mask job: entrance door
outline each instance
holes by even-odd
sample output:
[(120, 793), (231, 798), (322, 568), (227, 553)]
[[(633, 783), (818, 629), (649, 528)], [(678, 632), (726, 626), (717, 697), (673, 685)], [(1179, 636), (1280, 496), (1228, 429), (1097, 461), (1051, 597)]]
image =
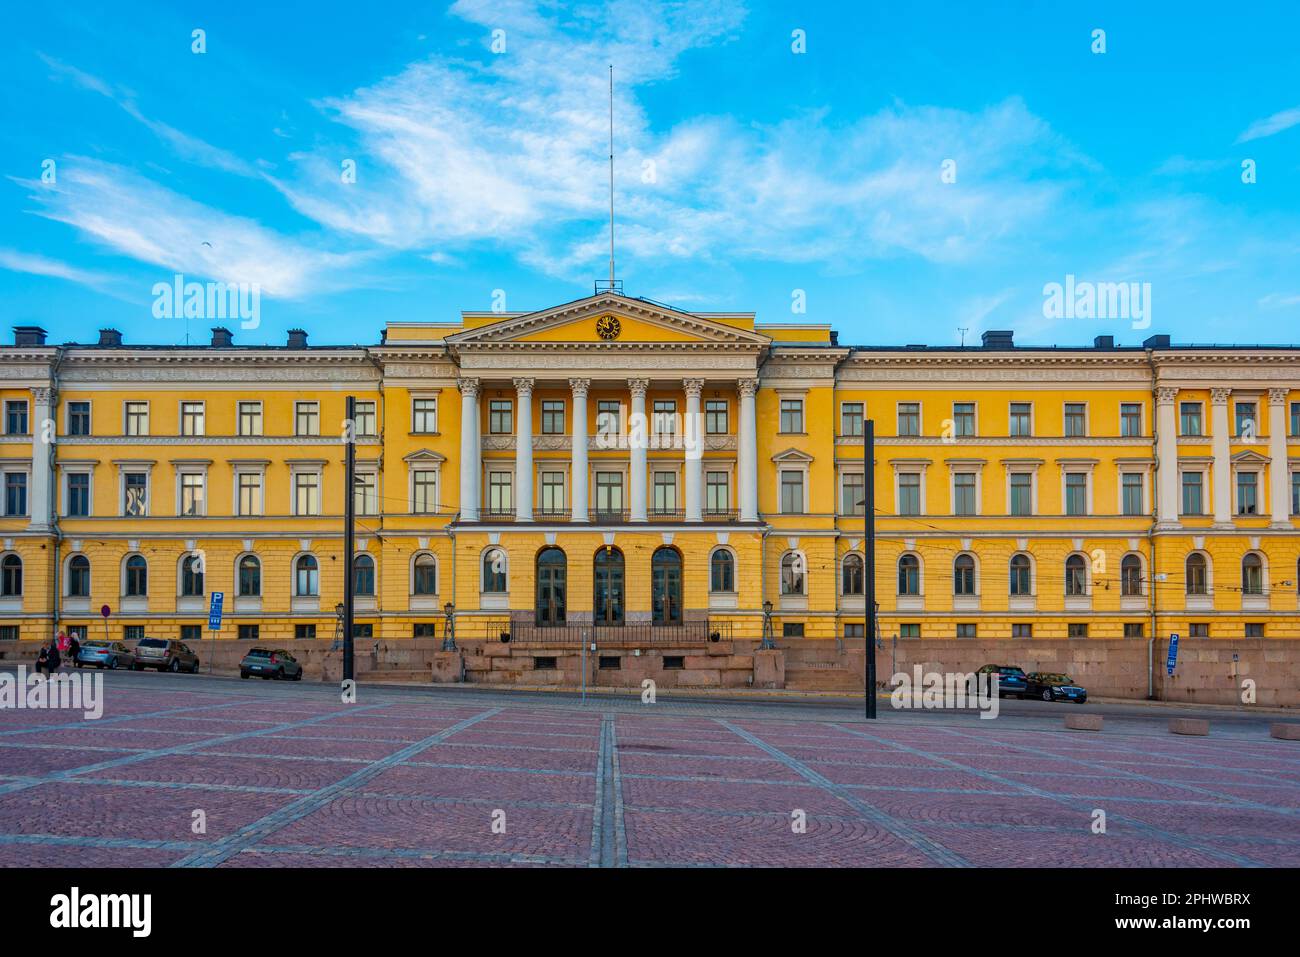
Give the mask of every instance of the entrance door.
[(618, 549), (607, 547), (597, 552), (594, 562), (594, 622), (596, 626), (621, 626), (624, 622), (624, 556)]
[(654, 625), (661, 626), (681, 625), (682, 621), (682, 560), (680, 554), (675, 549), (668, 547), (660, 547), (652, 557), (652, 620)]
[(560, 548), (548, 547), (540, 552), (537, 559), (536, 578), (536, 624), (540, 627), (565, 625), (567, 598), (567, 561), (564, 553)]

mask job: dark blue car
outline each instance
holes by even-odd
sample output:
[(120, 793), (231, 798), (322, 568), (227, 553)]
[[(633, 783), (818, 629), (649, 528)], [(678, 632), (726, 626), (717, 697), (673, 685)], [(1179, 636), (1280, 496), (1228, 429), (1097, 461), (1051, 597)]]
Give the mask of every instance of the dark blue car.
[(1023, 698), (1028, 692), (1028, 680), (1024, 670), (1017, 666), (987, 664), (977, 671), (977, 676), (996, 673), (998, 678), (998, 685), (999, 697), (1012, 696)]
[(1035, 672), (1027, 675), (1028, 687), (1027, 693), (1033, 696), (1040, 697), (1045, 701), (1054, 701), (1063, 700), (1081, 704), (1087, 701), (1087, 690), (1074, 683), (1070, 677), (1064, 674)]

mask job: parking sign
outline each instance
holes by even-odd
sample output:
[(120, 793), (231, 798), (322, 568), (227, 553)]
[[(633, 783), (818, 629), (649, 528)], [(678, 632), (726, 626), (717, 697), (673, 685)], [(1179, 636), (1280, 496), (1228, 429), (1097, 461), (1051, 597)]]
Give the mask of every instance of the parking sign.
[(1173, 675), (1176, 666), (1179, 637), (1178, 633), (1172, 633), (1170, 639), (1167, 660), (1167, 672), (1169, 676)]
[(209, 629), (213, 631), (217, 631), (221, 629), (222, 611), (224, 593), (220, 592), (211, 593), (209, 616)]

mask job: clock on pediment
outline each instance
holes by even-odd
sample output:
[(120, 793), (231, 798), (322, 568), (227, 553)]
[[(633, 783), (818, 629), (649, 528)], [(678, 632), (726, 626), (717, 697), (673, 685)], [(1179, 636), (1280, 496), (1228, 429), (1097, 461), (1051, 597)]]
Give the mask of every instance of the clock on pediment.
[(617, 339), (621, 332), (621, 323), (614, 315), (605, 315), (598, 318), (596, 322), (596, 331), (601, 340), (610, 341)]

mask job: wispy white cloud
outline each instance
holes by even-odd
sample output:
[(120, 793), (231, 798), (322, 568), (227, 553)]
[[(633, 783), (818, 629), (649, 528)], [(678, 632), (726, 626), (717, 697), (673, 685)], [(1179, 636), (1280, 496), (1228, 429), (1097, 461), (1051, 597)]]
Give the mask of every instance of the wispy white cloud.
[(1300, 107), (1295, 107), (1277, 112), (1267, 117), (1255, 121), (1237, 137), (1236, 143), (1242, 143), (1275, 135), (1300, 124)]
[(0, 248), (0, 268), (11, 271), (62, 279), (101, 290), (108, 286), (113, 277), (105, 273), (82, 269), (67, 263), (40, 255), (10, 249)]

